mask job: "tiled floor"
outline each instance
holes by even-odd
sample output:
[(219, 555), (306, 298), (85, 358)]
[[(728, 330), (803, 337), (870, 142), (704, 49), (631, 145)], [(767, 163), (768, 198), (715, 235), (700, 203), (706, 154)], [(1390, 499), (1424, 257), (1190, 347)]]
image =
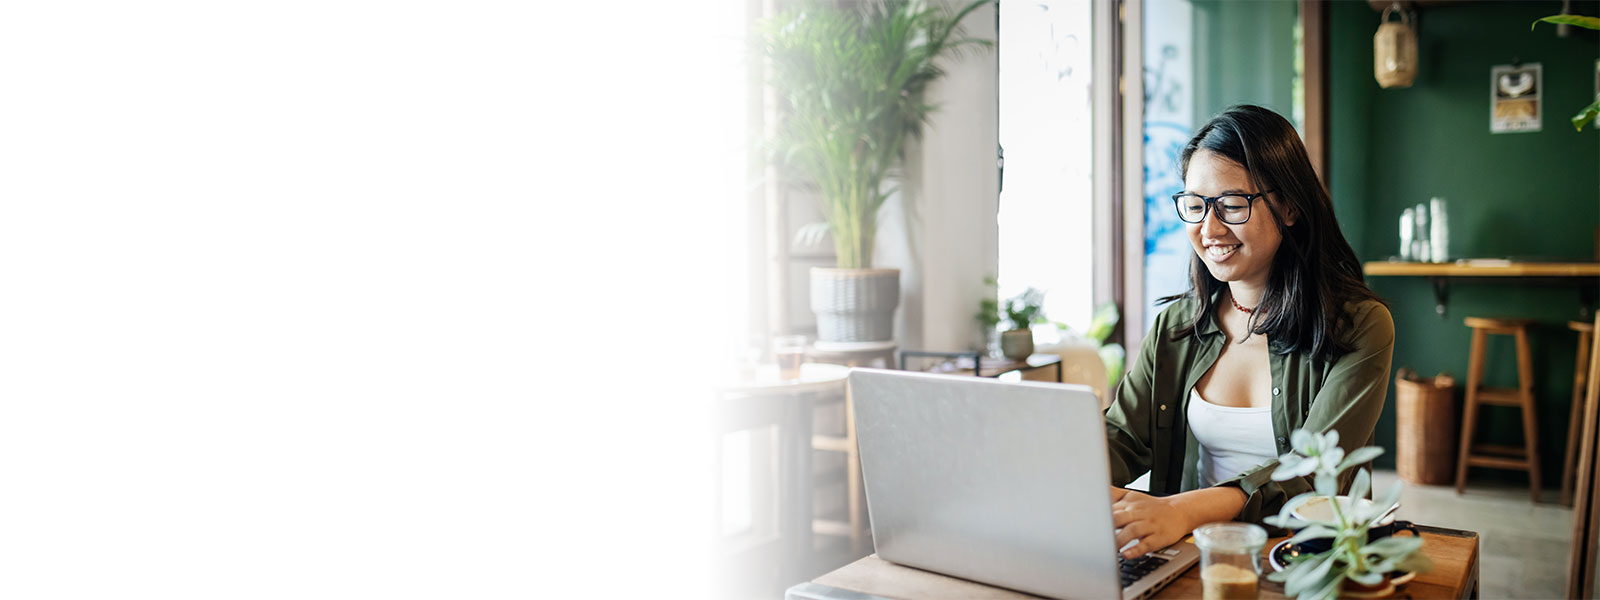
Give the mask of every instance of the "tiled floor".
[[(1559, 490), (1545, 490), (1541, 496), (1542, 504), (1533, 504), (1527, 487), (1486, 482), (1469, 484), (1464, 494), (1457, 496), (1452, 486), (1430, 486), (1404, 484), (1398, 518), (1423, 524), (1477, 531), (1480, 536), (1480, 595), (1486, 599), (1506, 598), (1525, 599), (1562, 598), (1565, 592), (1565, 579), (1571, 541), (1571, 508), (1559, 504)], [(1381, 493), (1399, 480), (1393, 471), (1379, 471), (1374, 474), (1374, 488)]]

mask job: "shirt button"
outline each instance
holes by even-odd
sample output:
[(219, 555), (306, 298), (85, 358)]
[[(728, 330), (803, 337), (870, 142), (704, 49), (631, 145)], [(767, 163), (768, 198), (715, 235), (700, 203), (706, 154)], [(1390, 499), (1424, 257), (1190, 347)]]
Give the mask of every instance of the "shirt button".
[(1160, 405), (1160, 410), (1163, 411), (1167, 410), (1167, 406), (1163, 404), (1164, 405)]
[(1272, 390), (1272, 395), (1276, 396), (1280, 395), (1280, 388), (1276, 387), (1275, 386)]

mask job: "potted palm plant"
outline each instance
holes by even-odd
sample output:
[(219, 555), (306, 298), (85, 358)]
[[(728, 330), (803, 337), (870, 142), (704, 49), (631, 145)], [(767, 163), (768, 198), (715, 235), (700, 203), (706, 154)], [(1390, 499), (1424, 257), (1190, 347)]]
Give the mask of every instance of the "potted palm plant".
[(811, 305), (818, 318), (818, 340), (832, 342), (882, 341), (892, 339), (893, 313), (899, 301), (899, 270), (873, 268), (872, 259), (879, 209), (894, 191), (883, 184), (902, 164), (906, 139), (917, 137), (935, 108), (923, 99), (929, 85), (945, 75), (936, 61), (962, 49), (990, 46), (989, 41), (962, 36), (958, 23), (975, 9), (993, 0), (976, 0), (954, 11), (920, 0), (869, 0), (845, 5), (815, 3), (782, 12), (767, 20), (762, 30), (763, 53), (769, 61), (768, 80), (777, 93), (780, 119), (771, 145), (780, 164), (819, 187), (821, 211), (836, 250), (836, 268), (816, 268), (811, 271)]

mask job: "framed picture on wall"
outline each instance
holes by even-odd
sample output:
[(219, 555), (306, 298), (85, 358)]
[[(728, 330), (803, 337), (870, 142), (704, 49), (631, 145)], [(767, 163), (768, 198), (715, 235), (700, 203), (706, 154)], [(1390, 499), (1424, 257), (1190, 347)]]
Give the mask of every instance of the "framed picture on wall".
[(1491, 68), (1491, 133), (1537, 132), (1541, 130), (1542, 102), (1542, 66), (1539, 62), (1520, 65), (1496, 65)]

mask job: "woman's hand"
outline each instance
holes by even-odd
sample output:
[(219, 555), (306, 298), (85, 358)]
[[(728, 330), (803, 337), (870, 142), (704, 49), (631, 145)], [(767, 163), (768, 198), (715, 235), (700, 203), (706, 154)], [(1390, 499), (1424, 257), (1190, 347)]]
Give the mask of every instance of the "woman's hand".
[(1132, 558), (1163, 548), (1179, 541), (1197, 527), (1207, 523), (1233, 520), (1245, 504), (1246, 496), (1238, 487), (1218, 486), (1161, 497), (1154, 497), (1144, 493), (1115, 487), (1111, 487), (1113, 523), (1116, 530), (1117, 547), (1121, 548), (1132, 542), (1138, 542), (1122, 553), (1125, 558)]
[(1186, 516), (1167, 498), (1155, 497), (1136, 491), (1113, 487), (1111, 491), (1113, 503), (1112, 510), (1113, 524), (1116, 529), (1116, 543), (1119, 550), (1131, 542), (1138, 541), (1122, 553), (1125, 558), (1134, 558), (1176, 543), (1192, 529)]

